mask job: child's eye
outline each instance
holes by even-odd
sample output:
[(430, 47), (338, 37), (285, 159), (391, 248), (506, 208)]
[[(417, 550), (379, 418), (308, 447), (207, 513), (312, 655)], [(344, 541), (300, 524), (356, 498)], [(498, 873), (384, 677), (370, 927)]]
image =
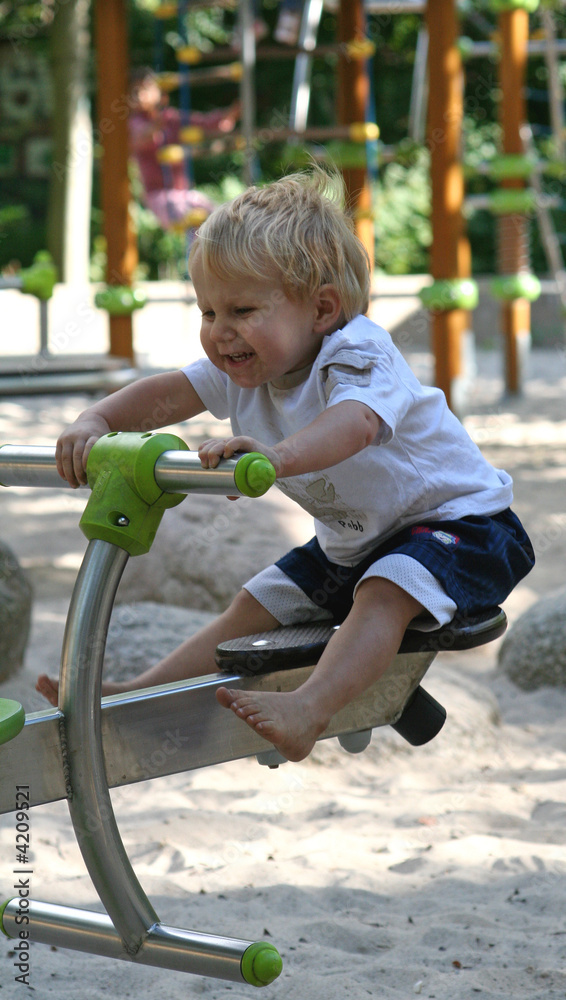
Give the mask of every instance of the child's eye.
[(205, 319), (209, 320), (213, 320), (215, 315), (213, 311), (211, 310), (203, 310), (201, 314), (202, 318)]
[(245, 315), (250, 313), (253, 311), (253, 307), (238, 307), (235, 311), (237, 315)]

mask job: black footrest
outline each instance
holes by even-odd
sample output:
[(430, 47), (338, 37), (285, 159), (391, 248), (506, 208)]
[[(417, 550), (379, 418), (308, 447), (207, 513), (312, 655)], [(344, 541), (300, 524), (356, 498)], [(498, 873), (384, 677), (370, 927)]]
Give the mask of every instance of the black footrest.
[[(318, 624), (283, 627), (266, 632), (237, 638), (221, 644), (216, 648), (216, 662), (220, 671), (254, 675), (316, 664), (337, 626)], [(494, 608), (478, 617), (456, 620), (441, 628), (426, 633), (408, 628), (399, 649), (399, 653), (457, 650), (472, 648), (488, 642), (502, 635), (506, 628), (507, 621), (504, 612), (499, 608)]]
[(446, 719), (446, 709), (421, 687), (418, 686), (407, 703), (402, 714), (396, 723), (392, 724), (392, 728), (413, 746), (421, 746), (432, 740), (441, 731)]

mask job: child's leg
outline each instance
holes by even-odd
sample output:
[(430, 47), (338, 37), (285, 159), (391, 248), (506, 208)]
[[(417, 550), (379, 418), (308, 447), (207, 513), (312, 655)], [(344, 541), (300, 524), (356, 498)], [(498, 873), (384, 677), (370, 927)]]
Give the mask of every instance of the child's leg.
[[(225, 641), (248, 634), (270, 630), (279, 626), (279, 622), (247, 591), (241, 590), (228, 608), (219, 617), (189, 638), (179, 647), (161, 661), (133, 679), (125, 682), (104, 682), (102, 686), (102, 696), (149, 687), (217, 672), (214, 656), (217, 645)], [(59, 681), (42, 674), (38, 679), (36, 688), (52, 705), (57, 706)]]
[(223, 706), (231, 709), (260, 735), (274, 745), (287, 759), (297, 761), (306, 757), (334, 714), (367, 689), (383, 674), (398, 651), (404, 632), (410, 621), (422, 611), (422, 605), (397, 585), (383, 578), (371, 577), (360, 583), (350, 614), (330, 641), (309, 679), (294, 692), (280, 693), (231, 690), (220, 687), (216, 696)]

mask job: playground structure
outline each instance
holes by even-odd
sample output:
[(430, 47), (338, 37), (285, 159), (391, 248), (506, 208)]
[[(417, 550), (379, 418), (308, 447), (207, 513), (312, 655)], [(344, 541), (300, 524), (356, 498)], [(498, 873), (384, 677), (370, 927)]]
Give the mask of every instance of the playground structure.
[[(294, 690), (305, 681), (334, 630), (328, 624), (281, 629), (221, 644), (216, 659), (222, 673), (101, 700), (101, 678), (107, 632), (116, 591), (129, 556), (148, 552), (165, 509), (192, 492), (261, 497), (274, 481), (274, 469), (257, 452), (222, 462), (216, 470), (203, 470), (197, 457), (174, 434), (109, 434), (98, 440), (90, 454), (87, 471), (91, 493), (80, 525), (89, 542), (71, 600), (62, 651), (59, 708), (31, 714), (27, 719), (17, 702), (0, 699), (0, 812), (4, 813), (66, 798), (77, 842), (106, 913), (14, 897), (0, 907), (0, 926), (9, 937), (18, 938), (23, 911), (29, 919), (25, 929), (33, 941), (260, 987), (270, 984), (281, 972), (281, 959), (274, 945), (163, 925), (132, 870), (115, 819), (108, 788), (253, 755), (270, 768), (284, 762), (279, 753), (215, 700), (217, 687), (231, 683), (259, 690)], [(485, 619), (460, 621), (426, 634), (408, 630), (392, 666), (366, 693), (335, 715), (321, 738), (337, 736), (346, 751), (358, 753), (368, 745), (373, 727), (390, 725), (415, 747), (435, 738), (444, 723), (445, 710), (420, 687), (421, 680), (439, 651), (475, 647), (501, 635), (507, 625), (504, 613), (496, 607)], [(22, 447), (0, 446), (0, 484), (68, 488), (56, 471), (53, 447)], [(174, 754), (163, 753), (163, 733), (168, 731), (179, 734)], [(150, 775), (144, 771), (143, 759), (155, 761)]]
[[(359, 236), (373, 256), (373, 217), (365, 145), (377, 141), (378, 125), (368, 119), (370, 88), (368, 64), (374, 50), (366, 28), (367, 17), (380, 14), (421, 13), (425, 14), (428, 57), (429, 86), (427, 141), (431, 154), (432, 209), (431, 287), (425, 290), (422, 301), (431, 310), (432, 350), (435, 361), (435, 381), (444, 391), (452, 408), (462, 411), (471, 374), (473, 349), (470, 313), (477, 303), (477, 288), (471, 278), (471, 261), (464, 220), (464, 184), (460, 150), (463, 113), (463, 50), (469, 56), (481, 54), (482, 42), (471, 46), (460, 41), (456, 2), (437, 0), (390, 3), (373, 0), (331, 4), (338, 13), (338, 36), (336, 45), (317, 46), (316, 36), (323, 9), (322, 0), (306, 1), (298, 44), (289, 50), (263, 45), (256, 49), (248, 3), (244, 0), (239, 8), (243, 44), (238, 73), (231, 63), (232, 79), (241, 74), (241, 91), (245, 111), (241, 135), (233, 138), (245, 149), (250, 181), (254, 147), (257, 137), (252, 116), (255, 101), (253, 77), (256, 59), (296, 58), (289, 126), (270, 130), (269, 140), (328, 142), (332, 139), (359, 142), (358, 151), (346, 153), (342, 168), (351, 211)], [(502, 154), (492, 171), (502, 189), (488, 205), (498, 216), (500, 277), (492, 284), (492, 292), (501, 302), (501, 323), (504, 345), (506, 390), (514, 394), (521, 390), (530, 339), (530, 302), (540, 294), (540, 283), (531, 275), (528, 248), (528, 217), (536, 210), (552, 271), (560, 291), (564, 271), (560, 248), (553, 234), (549, 214), (537, 188), (538, 173), (526, 155), (524, 86), (526, 58), (542, 50), (529, 40), (529, 14), (538, 8), (538, 0), (494, 0), (491, 9), (498, 19), (499, 41), (487, 43), (490, 52), (499, 52), (501, 98)], [(310, 74), (313, 57), (339, 51), (337, 125), (332, 129), (307, 128)], [(190, 76), (186, 66), (233, 58), (232, 50), (218, 50), (206, 55), (189, 48), (179, 50), (178, 57), (185, 67), (174, 83)], [(549, 73), (556, 84), (559, 46), (552, 34), (552, 16), (545, 10), (542, 20), (549, 39)], [(424, 77), (421, 57), (414, 102), (423, 108)], [(199, 149), (203, 136), (189, 128), (184, 138), (193, 151)], [(159, 16), (170, 17), (179, 7), (164, 2)], [(530, 177), (533, 189), (525, 189)], [(552, 108), (560, 106), (555, 96)]]
[[(433, 285), (423, 291), (422, 301), (431, 313), (431, 341), (436, 381), (457, 413), (465, 408), (467, 389), (473, 375), (473, 336), (469, 314), (477, 303), (477, 288), (471, 277), (471, 262), (463, 209), (475, 206), (472, 199), (466, 200), (460, 148), (463, 113), (463, 80), (465, 60), (487, 53), (499, 56), (501, 96), (502, 155), (485, 168), (501, 188), (482, 204), (498, 216), (500, 273), (491, 290), (500, 301), (505, 363), (505, 389), (513, 394), (521, 391), (530, 338), (530, 304), (540, 293), (540, 283), (530, 272), (528, 240), (529, 217), (536, 213), (553, 277), (566, 308), (566, 276), (560, 247), (541, 188), (541, 165), (534, 162), (525, 120), (524, 83), (527, 56), (544, 52), (548, 66), (553, 127), (559, 143), (562, 125), (558, 58), (565, 45), (555, 37), (551, 12), (540, 11), (546, 40), (529, 39), (529, 14), (538, 9), (538, 0), (494, 0), (488, 9), (497, 17), (499, 39), (472, 43), (460, 38), (456, 0), (406, 0), (394, 3), (384, 0), (327, 3), (338, 14), (336, 42), (318, 45), (317, 35), (324, 8), (323, 0), (305, 0), (297, 46), (255, 45), (251, 0), (241, 0), (238, 9), (241, 54), (236, 62), (231, 48), (203, 53), (191, 46), (177, 47), (178, 73), (158, 75), (164, 91), (195, 86), (229, 78), (239, 87), (242, 110), (241, 133), (216, 136), (244, 151), (244, 180), (253, 181), (257, 142), (286, 141), (291, 151), (310, 141), (325, 146), (343, 171), (350, 210), (358, 233), (372, 257), (374, 244), (372, 200), (367, 151), (387, 161), (396, 151), (377, 146), (379, 128), (371, 118), (371, 74), (368, 66), (375, 49), (366, 26), (369, 18), (383, 14), (389, 17), (408, 12), (425, 15), (416, 54), (411, 120), (417, 134), (428, 105), (427, 142), (431, 156), (432, 216), (433, 239), (430, 262)], [(116, 111), (116, 99), (129, 91), (126, 0), (106, 0), (102, 14), (95, 8), (95, 39), (98, 56), (98, 117), (113, 126), (100, 130), (103, 149), (101, 198), (107, 249), (107, 289), (97, 295), (97, 304), (109, 313), (110, 359), (122, 359), (122, 365), (134, 363), (132, 315), (145, 303), (131, 284), (138, 257), (129, 209), (127, 117)], [(257, 130), (255, 120), (255, 66), (258, 60), (295, 59), (295, 67), (288, 125)], [(338, 54), (337, 123), (328, 129), (307, 126), (313, 58)], [(162, 150), (163, 159), (205, 155), (212, 134), (190, 126), (182, 134), (182, 145)], [(155, 12), (159, 24), (181, 16), (189, 5), (163, 1)], [(425, 98), (428, 66), (428, 103)]]
[[(57, 279), (57, 273), (49, 254), (39, 252), (30, 268), (21, 269), (16, 276), (0, 276), (0, 290), (16, 290), (37, 300), (39, 315), (39, 327), (38, 350), (34, 355), (11, 355), (5, 364), (0, 361), (0, 394), (6, 395), (34, 393), (39, 390), (49, 392), (113, 390), (133, 380), (138, 374), (121, 359), (111, 355), (103, 356), (99, 354), (64, 354), (51, 352), (49, 317), (49, 305)], [(137, 289), (123, 290), (116, 294), (109, 290), (103, 293), (103, 301), (111, 297), (116, 303), (119, 295), (129, 309), (134, 302), (139, 309), (145, 302), (145, 296)]]

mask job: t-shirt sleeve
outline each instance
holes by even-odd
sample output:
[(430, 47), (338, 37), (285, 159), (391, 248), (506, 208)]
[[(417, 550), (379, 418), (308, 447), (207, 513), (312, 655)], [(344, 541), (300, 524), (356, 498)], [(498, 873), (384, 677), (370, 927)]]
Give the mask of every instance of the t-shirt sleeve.
[(343, 348), (320, 370), (327, 407), (346, 400), (356, 400), (370, 407), (382, 419), (383, 427), (375, 443), (385, 444), (394, 436), (396, 427), (412, 403), (412, 392), (399, 376), (393, 361), (386, 352), (358, 351)]
[(228, 378), (222, 373), (207, 359), (200, 359), (181, 369), (209, 412), (218, 419), (226, 419), (229, 415), (229, 411), (227, 390)]

